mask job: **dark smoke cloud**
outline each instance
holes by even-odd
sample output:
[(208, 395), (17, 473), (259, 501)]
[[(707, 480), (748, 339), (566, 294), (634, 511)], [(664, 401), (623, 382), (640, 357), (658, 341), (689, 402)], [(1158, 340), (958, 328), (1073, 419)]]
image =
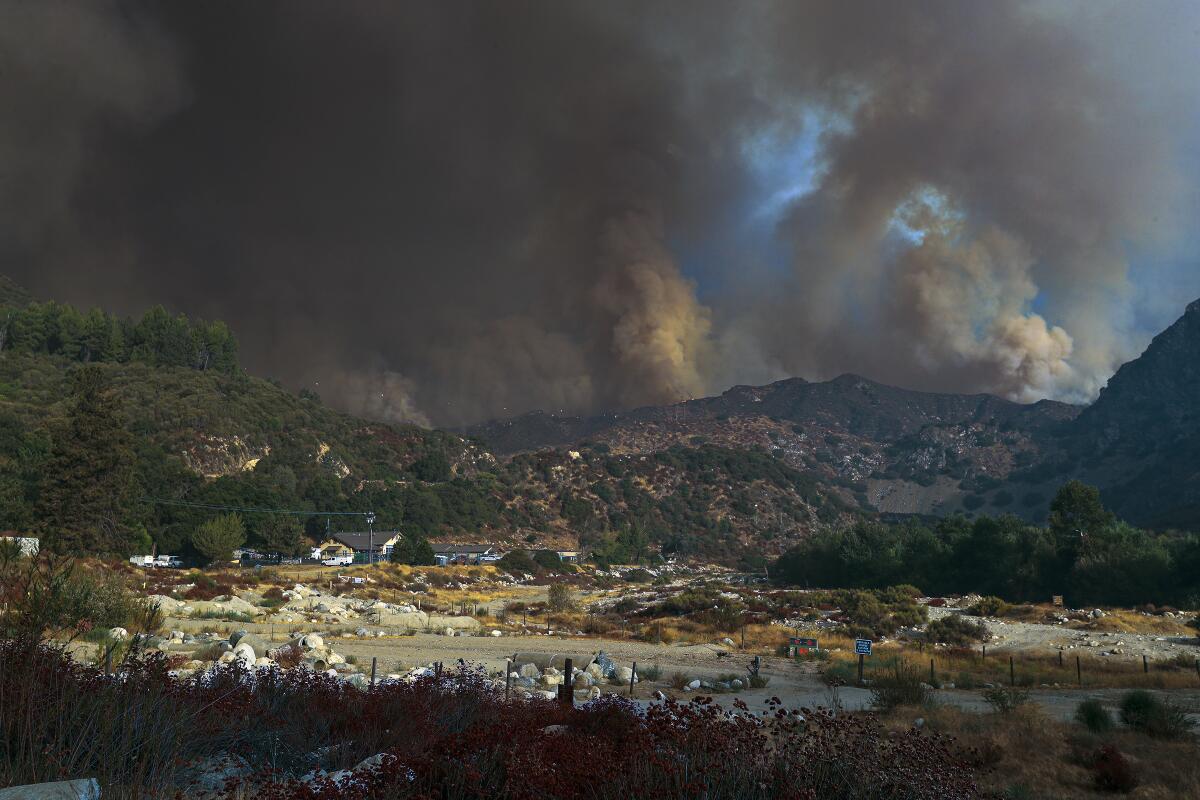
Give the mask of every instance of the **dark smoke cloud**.
[[(789, 373), (820, 377), (851, 369), (910, 386), (999, 392), (1014, 397), (1090, 397), (1119, 361), (1137, 350), (1125, 245), (1168, 246), (1180, 220), (1175, 156), (1196, 109), (1193, 6), (837, 3), (115, 3), (9, 3), (0, 4), (0, 153), (3, 268), (45, 295), (134, 313), (150, 303), (231, 321), (251, 370), (310, 385), (346, 409), (376, 417), (452, 425), (537, 408), (578, 412), (664, 402)], [(822, 123), (815, 190), (796, 199), (767, 233), (788, 253), (788, 269), (762, 268), (759, 253), (722, 251), (716, 296), (686, 278), (676, 253), (723, 236), (755, 200), (746, 142), (767, 137), (785, 150), (815, 119)]]

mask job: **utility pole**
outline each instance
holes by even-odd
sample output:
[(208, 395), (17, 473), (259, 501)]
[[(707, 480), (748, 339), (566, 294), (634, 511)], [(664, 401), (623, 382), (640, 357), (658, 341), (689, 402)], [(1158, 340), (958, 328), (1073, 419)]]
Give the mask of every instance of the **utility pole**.
[(368, 561), (369, 565), (373, 563), (375, 559), (375, 554), (373, 544), (373, 524), (376, 517), (374, 511), (369, 511), (365, 513), (365, 517), (369, 530), (369, 538)]

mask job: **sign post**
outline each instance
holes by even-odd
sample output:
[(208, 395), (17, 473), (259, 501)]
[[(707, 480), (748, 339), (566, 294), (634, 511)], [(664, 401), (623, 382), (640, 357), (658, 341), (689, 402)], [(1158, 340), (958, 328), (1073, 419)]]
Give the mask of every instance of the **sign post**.
[(788, 653), (790, 657), (806, 656), (818, 651), (818, 640), (814, 638), (794, 637), (789, 637), (788, 648)]
[(863, 682), (864, 657), (872, 653), (872, 641), (868, 639), (855, 639), (855, 653), (859, 656), (858, 675), (858, 682), (860, 686)]

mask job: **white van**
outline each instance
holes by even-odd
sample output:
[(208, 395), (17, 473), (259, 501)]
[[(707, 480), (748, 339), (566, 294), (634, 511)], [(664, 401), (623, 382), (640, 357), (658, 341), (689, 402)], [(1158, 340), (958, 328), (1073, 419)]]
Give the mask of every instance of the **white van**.
[(342, 566), (351, 565), (354, 563), (354, 559), (353, 555), (347, 555), (343, 556), (334, 556), (322, 561), (322, 564), (326, 566)]
[(154, 560), (153, 566), (163, 568), (182, 568), (183, 562), (181, 557), (170, 555), (159, 555)]

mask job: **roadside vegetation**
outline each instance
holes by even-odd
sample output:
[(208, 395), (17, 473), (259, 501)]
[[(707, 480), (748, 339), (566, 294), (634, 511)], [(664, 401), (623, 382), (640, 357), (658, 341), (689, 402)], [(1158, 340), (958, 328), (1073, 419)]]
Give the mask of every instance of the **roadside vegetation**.
[(983, 613), (998, 617), (1004, 604), (1047, 599), (1062, 594), (1068, 604), (1134, 606), (1151, 603), (1193, 608), (1200, 606), (1200, 591), (1195, 578), (1200, 559), (1200, 538), (1193, 534), (1160, 534), (1123, 524), (1103, 507), (1096, 489), (1073, 480), (1061, 488), (1052, 503), (1047, 527), (1034, 526), (1014, 516), (942, 519), (931, 525), (915, 522), (893, 525), (870, 521), (820, 531), (783, 555), (770, 572), (779, 585), (832, 586), (874, 589), (908, 581), (934, 595), (977, 593), (991, 596)]

